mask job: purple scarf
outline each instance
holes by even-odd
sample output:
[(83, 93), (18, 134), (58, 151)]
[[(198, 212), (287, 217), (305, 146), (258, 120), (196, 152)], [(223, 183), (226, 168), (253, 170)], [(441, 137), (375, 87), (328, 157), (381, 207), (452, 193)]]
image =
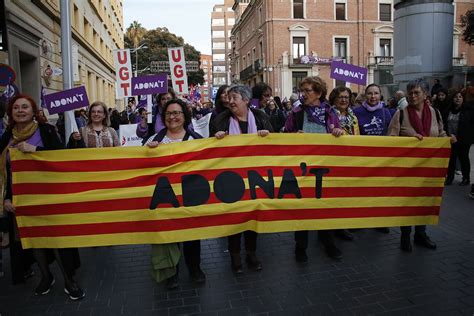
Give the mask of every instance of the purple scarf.
[(372, 112), (376, 111), (383, 108), (383, 104), (384, 103), (380, 102), (375, 106), (372, 106), (368, 105), (366, 101), (364, 101), (362, 105), (367, 111)]
[[(257, 128), (255, 118), (251, 110), (249, 108), (248, 110), (248, 118), (247, 116), (248, 129), (247, 133), (250, 134), (256, 134), (257, 132)], [(240, 128), (238, 120), (232, 116), (230, 117), (229, 134), (231, 135), (235, 135), (242, 134), (242, 132)]]
[(308, 121), (319, 124), (320, 125), (326, 126), (326, 113), (330, 107), (327, 103), (324, 102), (319, 105), (321, 106), (313, 106), (315, 107), (310, 106), (306, 106), (304, 107), (308, 118)]

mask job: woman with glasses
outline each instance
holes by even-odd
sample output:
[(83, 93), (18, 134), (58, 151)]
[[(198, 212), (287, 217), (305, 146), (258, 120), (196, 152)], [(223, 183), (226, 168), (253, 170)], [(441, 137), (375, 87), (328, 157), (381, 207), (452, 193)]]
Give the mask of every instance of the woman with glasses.
[(350, 89), (343, 86), (339, 86), (332, 90), (329, 96), (329, 101), (331, 105), (333, 105), (339, 119), (340, 127), (344, 130), (344, 134), (351, 135), (360, 135), (357, 117), (356, 117), (351, 108), (351, 96), (352, 94)]
[[(306, 77), (299, 84), (300, 93), (302, 94), (302, 102), (301, 106), (295, 107), (289, 115), (285, 124), (285, 132), (292, 133), (310, 133), (325, 134), (330, 133), (335, 136), (338, 137), (344, 134), (344, 130), (340, 128), (339, 120), (335, 111), (329, 104), (326, 99), (327, 89), (326, 83), (319, 77)], [(323, 230), (318, 233), (320, 241), (323, 243), (326, 252), (329, 257), (336, 259), (342, 258), (342, 253), (336, 246), (333, 237), (333, 231), (329, 230)], [(308, 259), (306, 252), (308, 244), (308, 231), (297, 231), (295, 234), (295, 259), (299, 262), (306, 262)]]
[(169, 87), (167, 93), (161, 93), (156, 96), (156, 104), (153, 108), (152, 113), (152, 123), (147, 123), (147, 114), (145, 111), (145, 115), (142, 115), (141, 120), (137, 127), (136, 133), (139, 138), (147, 139), (156, 133), (157, 133), (165, 127), (164, 121), (162, 121), (161, 116), (162, 111), (165, 104), (172, 99), (176, 99), (175, 91)]
[[(210, 136), (214, 136), (218, 139), (223, 139), (226, 135), (255, 134), (262, 137), (267, 136), (273, 130), (268, 117), (263, 111), (250, 108), (250, 104), (252, 96), (250, 88), (243, 85), (232, 85), (228, 91), (229, 101), (229, 109), (218, 115), (215, 120), (211, 123)], [(244, 235), (246, 254), (246, 261), (250, 269), (258, 271), (262, 269), (262, 265), (256, 256), (257, 240), (257, 233), (253, 231), (244, 231)], [(231, 266), (234, 273), (239, 274), (243, 273), (240, 254), (241, 246), (241, 238), (242, 232), (228, 237), (228, 247), (231, 259)]]
[[(148, 138), (143, 140), (143, 143), (150, 148), (157, 148), (157, 151), (164, 144), (174, 143), (179, 142), (202, 138), (202, 136), (187, 127), (191, 122), (191, 114), (187, 108), (187, 104), (183, 101), (176, 98), (165, 103), (162, 109), (160, 118), (164, 123), (165, 127), (158, 132)], [(154, 277), (156, 281), (166, 280), (166, 285), (168, 289), (173, 289), (178, 287), (178, 274), (179, 270), (178, 265), (180, 254), (177, 243), (172, 244), (152, 245), (152, 254), (151, 258)], [(201, 251), (200, 240), (189, 241), (183, 242), (183, 251), (186, 264), (188, 268), (191, 279), (196, 283), (205, 283), (206, 277), (200, 266), (200, 253)], [(164, 269), (159, 263), (162, 262), (163, 254), (170, 254), (170, 262), (175, 264)]]
[(90, 148), (113, 147), (121, 146), (116, 132), (110, 125), (107, 107), (103, 102), (97, 101), (89, 106), (88, 117), (88, 124), (79, 130), (81, 131), (72, 133), (68, 144), (68, 148)]
[[(397, 111), (390, 123), (388, 130), (388, 136), (400, 136), (415, 137), (421, 141), (426, 137), (446, 137), (447, 135), (443, 128), (441, 116), (437, 110), (427, 104), (426, 101), (429, 91), (429, 85), (424, 79), (417, 79), (409, 82), (407, 86), (407, 91), (408, 105), (405, 109)], [(414, 243), (420, 246), (431, 249), (436, 249), (436, 244), (430, 239), (426, 233), (426, 225), (419, 225), (415, 227)], [(412, 252), (412, 247), (410, 239), (411, 230), (411, 226), (401, 227), (401, 241), (400, 246), (401, 250), (408, 252)]]
[(258, 100), (258, 108), (262, 110), (267, 109), (265, 108), (269, 105), (268, 104), (272, 99), (272, 91), (271, 87), (267, 84), (263, 82), (260, 82), (255, 85), (252, 89), (252, 95), (253, 99)]

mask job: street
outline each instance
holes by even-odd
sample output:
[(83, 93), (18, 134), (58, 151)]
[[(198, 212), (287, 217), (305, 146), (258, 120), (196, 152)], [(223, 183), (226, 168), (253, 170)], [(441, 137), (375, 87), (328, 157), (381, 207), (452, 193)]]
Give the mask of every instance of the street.
[[(474, 201), (468, 198), (469, 186), (462, 187), (458, 186), (462, 176), (457, 175), (453, 185), (446, 187), (444, 191), (440, 225), (428, 228), (428, 234), (438, 245), (437, 251), (414, 246), (413, 253), (405, 253), (399, 250), (400, 233), (398, 228), (391, 228), (390, 234), (382, 234), (372, 229), (357, 230), (354, 234), (356, 239), (352, 242), (336, 240), (337, 244), (343, 252), (343, 260), (336, 261), (326, 257), (314, 231), (310, 233), (309, 262), (304, 264), (297, 264), (294, 259), (293, 233), (283, 233), (259, 235), (257, 253), (263, 264), (262, 272), (248, 271), (244, 264), (244, 275), (234, 276), (231, 271), (226, 238), (202, 241), (202, 267), (207, 277), (206, 284), (200, 285), (191, 284), (183, 258), (180, 267), (180, 286), (175, 290), (168, 291), (164, 284), (155, 284), (150, 275), (150, 247), (146, 245), (87, 248), (80, 250), (82, 265), (76, 280), (86, 290), (86, 297), (79, 301), (70, 301), (63, 291), (63, 281), (56, 265), (51, 265), (57, 281), (48, 295), (37, 297), (32, 295), (39, 279), (39, 271), (23, 285), (11, 286), (8, 250), (3, 250), (5, 276), (0, 279), (0, 315), (175, 315), (182, 314), (205, 315), (245, 315), (249, 314), (268, 315), (359, 315), (378, 314), (409, 315), (474, 315)], [(471, 147), (471, 161), (474, 161), (474, 151)]]

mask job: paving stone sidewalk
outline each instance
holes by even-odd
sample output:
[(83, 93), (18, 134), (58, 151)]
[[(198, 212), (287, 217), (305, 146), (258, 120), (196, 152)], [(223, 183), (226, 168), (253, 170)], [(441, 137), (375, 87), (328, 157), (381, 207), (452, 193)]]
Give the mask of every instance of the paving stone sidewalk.
[(392, 228), (388, 235), (367, 229), (357, 231), (353, 242), (336, 241), (343, 251), (343, 259), (337, 262), (325, 256), (314, 232), (310, 234), (311, 244), (308, 250), (309, 262), (305, 264), (297, 264), (294, 259), (293, 233), (265, 234), (258, 237), (258, 254), (265, 268), (260, 272), (244, 270), (243, 276), (235, 276), (231, 273), (229, 256), (226, 250), (226, 238), (202, 241), (202, 266), (207, 276), (207, 282), (200, 286), (191, 283), (184, 262), (180, 264), (180, 287), (169, 292), (164, 285), (155, 283), (150, 276), (150, 247), (146, 245), (88, 248), (80, 250), (82, 263), (77, 279), (87, 292), (86, 298), (76, 302), (70, 301), (64, 293), (60, 273), (54, 264), (53, 271), (57, 281), (50, 294), (42, 297), (35, 297), (32, 292), (39, 281), (39, 272), (24, 285), (11, 286), (8, 251), (3, 250), (5, 276), (0, 279), (0, 315), (178, 315), (182, 314), (201, 315), (390, 315), (474, 315), (474, 200), (468, 200), (469, 187), (459, 187), (460, 175), (455, 183), (444, 190), (444, 195), (440, 225), (428, 228), (429, 235), (438, 243), (438, 249), (434, 251), (414, 246), (414, 250), (410, 255), (399, 250), (400, 229)]

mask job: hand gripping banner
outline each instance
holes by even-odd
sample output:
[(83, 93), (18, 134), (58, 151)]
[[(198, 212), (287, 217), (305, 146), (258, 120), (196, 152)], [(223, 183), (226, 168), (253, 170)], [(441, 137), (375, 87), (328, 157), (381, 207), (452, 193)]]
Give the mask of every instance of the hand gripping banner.
[(228, 136), (221, 140), (213, 138), (163, 145), (153, 149), (145, 147), (110, 148), (49, 151), (24, 154), (12, 149), (13, 188), (16, 216), (23, 248), (80, 247), (114, 245), (165, 243), (220, 237), (248, 230), (264, 233), (305, 230), (401, 226), (438, 223), (444, 179), (450, 153), (449, 138), (425, 138), (421, 141), (408, 137), (346, 136), (336, 138), (330, 135), (300, 134), (272, 134), (266, 137), (252, 135)]

